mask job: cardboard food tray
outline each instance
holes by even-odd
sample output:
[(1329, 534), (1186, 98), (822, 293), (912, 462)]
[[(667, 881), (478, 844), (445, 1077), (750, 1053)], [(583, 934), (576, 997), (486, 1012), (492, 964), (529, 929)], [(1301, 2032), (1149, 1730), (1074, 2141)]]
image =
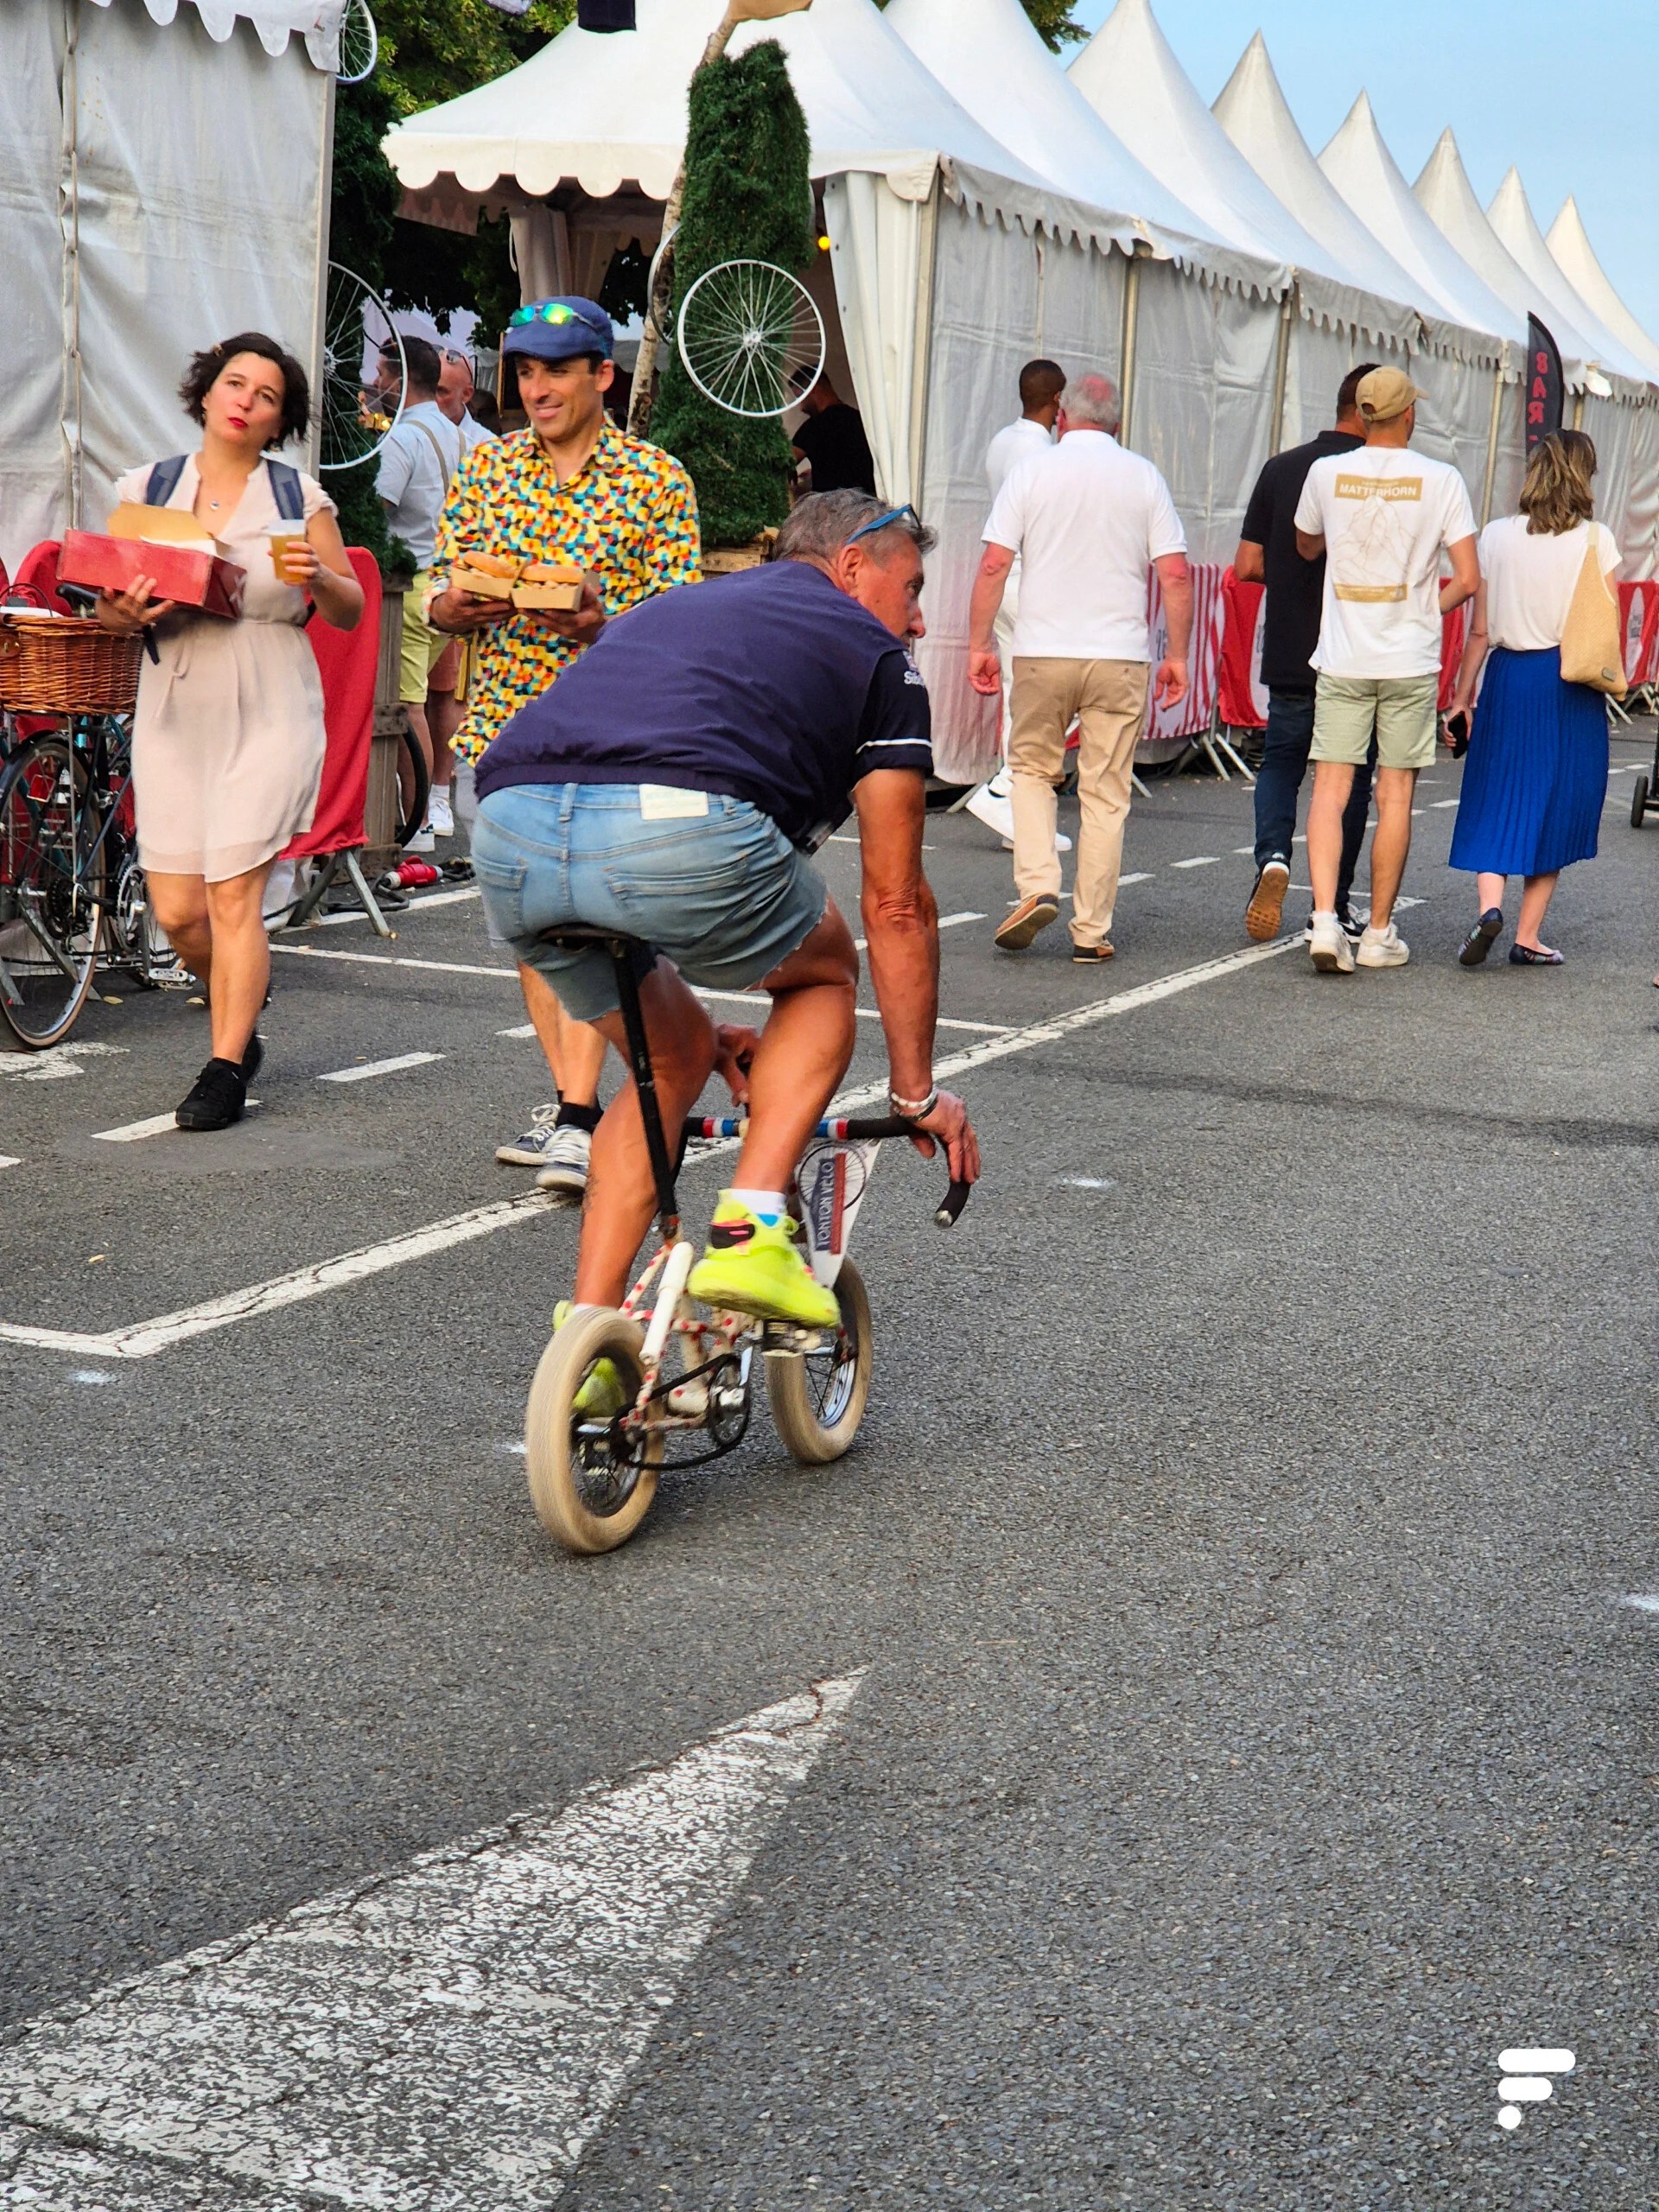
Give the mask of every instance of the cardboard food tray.
[(480, 598), (505, 601), (513, 600), (517, 576), (505, 576), (473, 567), (463, 558), (450, 573), (448, 582), (451, 588)]
[(569, 579), (550, 580), (523, 578), (512, 588), (512, 602), (516, 608), (574, 613), (579, 610), (582, 601), (583, 583), (582, 577), (578, 575)]
[(184, 545), (162, 543), (100, 533), (71, 531), (65, 532), (59, 560), (59, 582), (92, 589), (125, 590), (139, 575), (153, 578), (153, 595), (223, 619), (236, 620), (242, 613), (247, 571), (219, 555)]

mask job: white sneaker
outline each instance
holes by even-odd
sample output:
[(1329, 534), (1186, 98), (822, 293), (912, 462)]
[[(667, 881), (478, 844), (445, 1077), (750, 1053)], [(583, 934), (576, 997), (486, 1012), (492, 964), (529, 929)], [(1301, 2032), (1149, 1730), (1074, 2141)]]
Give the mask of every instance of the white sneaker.
[[(964, 803), (965, 809), (1001, 837), (1005, 850), (1013, 850), (1014, 830), (1011, 798), (995, 789), (995, 779), (973, 791)], [(1056, 834), (1056, 850), (1062, 854), (1072, 850), (1072, 841), (1063, 834)]]
[(1358, 965), (1372, 968), (1394, 968), (1406, 965), (1409, 958), (1408, 945), (1400, 938), (1395, 923), (1391, 921), (1384, 931), (1368, 925), (1360, 938), (1355, 956)]
[(557, 1101), (537, 1107), (534, 1111), (531, 1128), (516, 1141), (501, 1144), (496, 1148), (495, 1158), (499, 1162), (540, 1168), (546, 1161), (555, 1130), (559, 1107)]
[(554, 1128), (545, 1150), (544, 1163), (536, 1179), (537, 1189), (579, 1198), (585, 1191), (588, 1176), (592, 1138), (588, 1132), (573, 1125)]
[(403, 849), (408, 855), (425, 855), (433, 853), (435, 849), (435, 836), (429, 823), (412, 834)]
[(448, 789), (435, 787), (429, 794), (427, 822), (427, 827), (438, 836), (448, 838), (454, 836), (454, 820)]
[(1320, 973), (1351, 973), (1355, 966), (1355, 952), (1334, 914), (1315, 914), (1310, 927), (1308, 940), (1313, 966)]

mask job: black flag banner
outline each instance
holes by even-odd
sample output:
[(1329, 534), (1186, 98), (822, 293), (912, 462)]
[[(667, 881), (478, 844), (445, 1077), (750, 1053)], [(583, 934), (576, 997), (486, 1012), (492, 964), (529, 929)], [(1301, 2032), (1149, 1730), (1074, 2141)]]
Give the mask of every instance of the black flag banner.
[(578, 0), (577, 20), (580, 28), (592, 32), (610, 33), (636, 30), (635, 0)]
[(1525, 448), (1529, 455), (1543, 437), (1561, 429), (1565, 384), (1560, 351), (1548, 328), (1535, 315), (1529, 315), (1528, 365), (1523, 386), (1525, 396)]

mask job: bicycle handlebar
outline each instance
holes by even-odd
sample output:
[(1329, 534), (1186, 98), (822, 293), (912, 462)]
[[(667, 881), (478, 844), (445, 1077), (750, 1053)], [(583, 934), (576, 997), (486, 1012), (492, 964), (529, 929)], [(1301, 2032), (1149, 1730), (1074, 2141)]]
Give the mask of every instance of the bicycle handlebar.
[[(918, 1130), (915, 1123), (899, 1116), (824, 1120), (817, 1124), (816, 1135), (838, 1141), (878, 1141), (931, 1134)], [(683, 1132), (687, 1139), (733, 1139), (743, 1136), (747, 1122), (734, 1116), (721, 1117), (687, 1117)], [(954, 1226), (968, 1202), (972, 1185), (952, 1179), (933, 1217), (937, 1225), (947, 1229)]]

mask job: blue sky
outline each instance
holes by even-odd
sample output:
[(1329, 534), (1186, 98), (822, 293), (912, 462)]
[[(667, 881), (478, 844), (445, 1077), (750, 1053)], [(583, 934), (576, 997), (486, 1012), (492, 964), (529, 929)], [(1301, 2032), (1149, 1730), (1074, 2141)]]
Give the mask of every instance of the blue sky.
[[(1408, 181), (1414, 180), (1446, 124), (1452, 125), (1476, 191), (1484, 205), (1512, 162), (1518, 165), (1539, 226), (1547, 232), (1567, 194), (1573, 193), (1600, 261), (1633, 314), (1659, 340), (1659, 125), (1652, 91), (1659, 69), (1659, 0), (1392, 0), (1385, 10), (1346, 10), (1328, 0), (1153, 0), (1156, 16), (1185, 69), (1207, 102), (1216, 98), (1255, 30), (1262, 29), (1295, 118), (1316, 154), (1336, 130), (1360, 89), (1369, 90), (1384, 137)], [(1093, 29), (1109, 14), (1113, 0), (1076, 0), (1077, 19)], [(1388, 21), (1385, 37), (1370, 27)]]

